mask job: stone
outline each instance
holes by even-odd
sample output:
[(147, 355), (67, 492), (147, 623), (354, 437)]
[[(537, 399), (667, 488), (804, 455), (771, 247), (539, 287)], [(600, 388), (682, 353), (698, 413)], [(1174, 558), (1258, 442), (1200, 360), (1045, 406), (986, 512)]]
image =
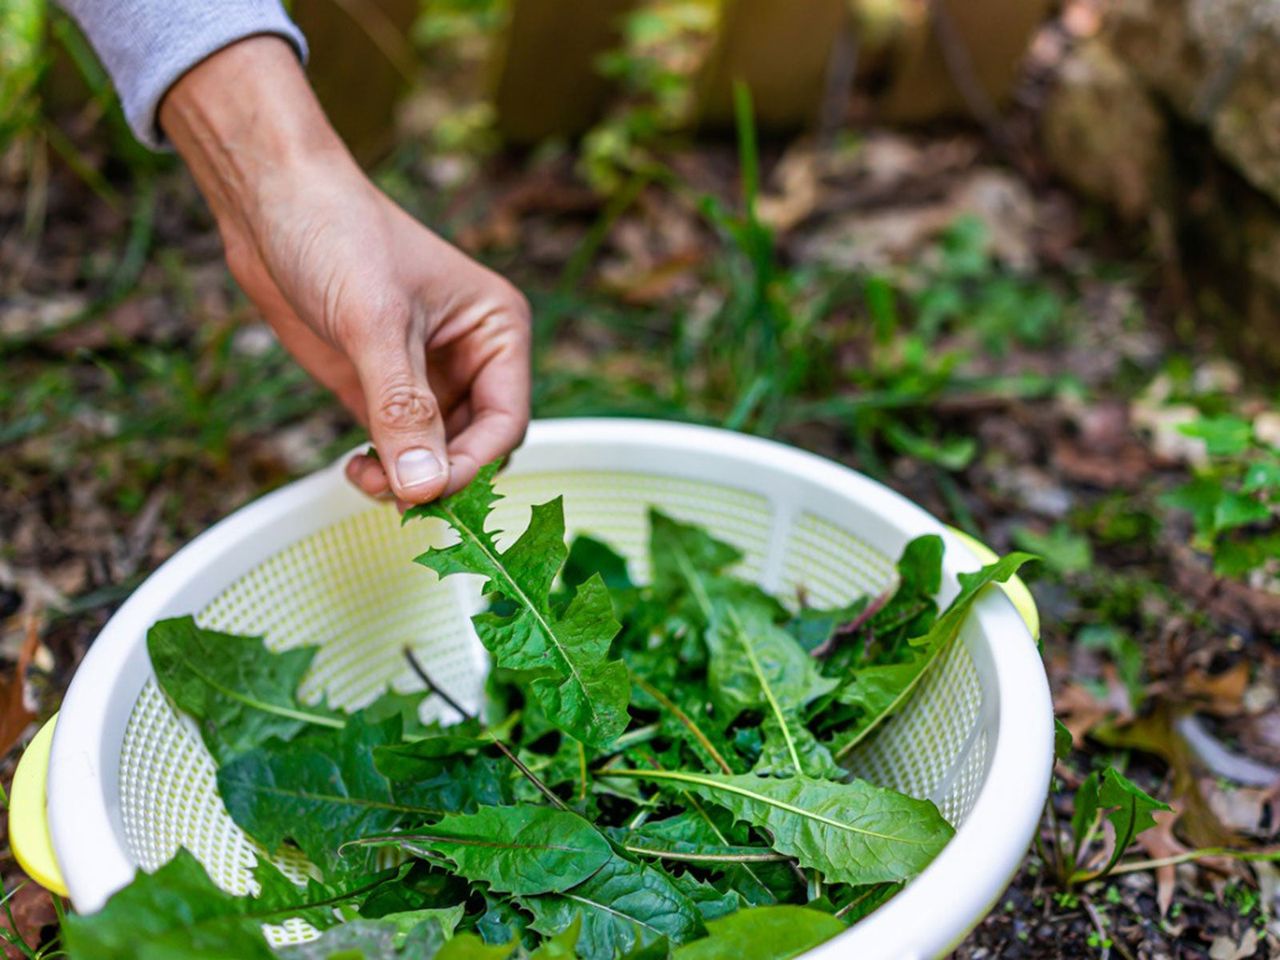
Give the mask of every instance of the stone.
[(1104, 41), (1095, 38), (1080, 45), (1064, 59), (1042, 115), (1042, 136), (1047, 154), (1059, 175), (1081, 193), (1113, 206), (1128, 221), (1144, 219), (1170, 175), (1166, 121), (1142, 84)]

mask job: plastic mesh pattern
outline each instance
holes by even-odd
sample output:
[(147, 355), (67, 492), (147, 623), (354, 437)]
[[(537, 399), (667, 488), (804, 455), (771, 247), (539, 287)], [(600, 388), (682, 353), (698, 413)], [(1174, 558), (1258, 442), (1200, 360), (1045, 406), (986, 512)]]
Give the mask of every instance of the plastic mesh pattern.
[(787, 601), (803, 594), (809, 604), (816, 607), (832, 607), (844, 604), (864, 595), (877, 595), (891, 585), (895, 576), (894, 560), (875, 548), (853, 533), (809, 513), (804, 513), (793, 522), (784, 555), (780, 596)]
[[(414, 688), (401, 651), (411, 644), (441, 682), (475, 704), (482, 691), (484, 660), (468, 619), (479, 599), (476, 578), (452, 578), (444, 583), (410, 559), (449, 536), (444, 524), (418, 521), (402, 527), (393, 508), (375, 506), (282, 549), (229, 585), (196, 616), (203, 625), (230, 632), (262, 635), (272, 650), (312, 644), (321, 647), (303, 687), (303, 697), (350, 709), (367, 703), (387, 687)], [(647, 580), (647, 511), (651, 503), (681, 520), (699, 523), (743, 551), (739, 574), (759, 579), (772, 569), (783, 597), (803, 595), (814, 605), (833, 605), (882, 590), (893, 580), (893, 560), (846, 529), (805, 512), (778, 530), (776, 506), (763, 496), (708, 482), (622, 471), (560, 471), (504, 476), (499, 487), (505, 495), (490, 523), (508, 543), (526, 527), (530, 505), (564, 493), (568, 527), (603, 539), (628, 556), (634, 577)], [(157, 869), (183, 845), (192, 851), (224, 889), (243, 894), (253, 886), (250, 871), (261, 853), (230, 820), (217, 794), (215, 768), (192, 723), (174, 711), (151, 680), (136, 702), (121, 746), (120, 801), (126, 844), (132, 858), (145, 869)], [(904, 710), (850, 758), (856, 773), (916, 796), (933, 798), (949, 820), (958, 825), (969, 812), (985, 777), (988, 741), (981, 714), (982, 690), (969, 650), (959, 643), (923, 681)], [(266, 930), (274, 944), (301, 942), (315, 935), (308, 925), (292, 921)], [(296, 857), (280, 866), (297, 877), (306, 865)], [(858, 513), (854, 504), (847, 523), (856, 530)], [(430, 700), (423, 714), (429, 720), (436, 701)]]
[[(973, 808), (986, 768), (987, 737), (980, 730), (981, 684), (966, 645), (957, 642), (922, 680), (901, 711), (851, 753), (848, 764), (856, 775), (917, 797), (933, 799), (944, 816), (957, 827)], [(803, 514), (793, 525), (783, 561), (784, 594), (803, 595), (815, 606), (834, 606), (847, 603), (864, 594), (878, 594), (894, 581), (893, 560), (848, 531), (810, 514)]]

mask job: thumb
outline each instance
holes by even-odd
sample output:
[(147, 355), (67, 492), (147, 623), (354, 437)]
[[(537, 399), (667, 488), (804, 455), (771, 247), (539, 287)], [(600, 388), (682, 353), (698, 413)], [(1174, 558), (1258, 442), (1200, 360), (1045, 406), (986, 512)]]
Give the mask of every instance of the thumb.
[(391, 487), (397, 498), (408, 503), (423, 503), (439, 497), (445, 490), (449, 477), (445, 430), (439, 404), (427, 380), (424, 353), (420, 362), (414, 363), (407, 351), (381, 349), (357, 367), (368, 408), (369, 431)]

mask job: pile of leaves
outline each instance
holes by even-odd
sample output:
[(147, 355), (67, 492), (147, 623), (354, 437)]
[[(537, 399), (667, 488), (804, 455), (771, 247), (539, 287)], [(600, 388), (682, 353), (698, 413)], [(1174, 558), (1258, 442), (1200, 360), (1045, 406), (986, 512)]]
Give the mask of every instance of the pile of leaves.
[[(477, 573), (486, 579), (487, 611), (474, 617), (475, 632), (493, 657), (483, 717), (472, 716), (406, 651), (425, 688), (417, 694), (387, 692), (366, 708), (348, 713), (297, 699), (315, 648), (270, 652), (259, 638), (215, 633), (184, 617), (156, 623), (147, 639), (159, 684), (173, 704), (193, 719), (218, 766), (218, 790), (232, 818), (265, 851), (254, 871), (255, 897), (222, 892), (187, 850), (152, 874), (141, 873), (96, 915), (67, 918), (64, 945), (76, 960), (446, 958), (791, 957), (829, 938), (881, 904), (928, 865), (954, 833), (934, 805), (852, 777), (841, 763), (900, 706), (951, 642), (983, 587), (1011, 576), (1026, 556), (1015, 554), (961, 579), (958, 597), (940, 613), (942, 540), (926, 535), (904, 548), (895, 589), (836, 610), (789, 609), (757, 586), (729, 574), (741, 554), (698, 528), (651, 511), (650, 583), (633, 583), (623, 558), (601, 542), (583, 536), (567, 547), (561, 499), (533, 507), (529, 527), (503, 552), (485, 524), (496, 498), (491, 468), (463, 492), (405, 517), (442, 519), (456, 532), (456, 542), (417, 558), (442, 576)], [(262, 927), (297, 918), (322, 931), (319, 939), (272, 953)], [(420, 721), (422, 701), (437, 695), (463, 719), (448, 726)], [(303, 884), (276, 865), (299, 860), (310, 861)]]

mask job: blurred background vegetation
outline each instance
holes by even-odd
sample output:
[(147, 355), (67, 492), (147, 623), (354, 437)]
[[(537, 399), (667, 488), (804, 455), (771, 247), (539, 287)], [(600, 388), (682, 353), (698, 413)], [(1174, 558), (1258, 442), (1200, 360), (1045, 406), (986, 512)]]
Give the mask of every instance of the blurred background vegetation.
[[(1280, 412), (1280, 7), (1258, 0), (297, 0), (290, 7), (311, 44), (310, 76), (335, 124), (384, 190), (443, 235), (512, 278), (535, 304), (535, 414), (651, 416), (708, 423), (777, 437), (854, 465), (1001, 549), (1019, 545), (1045, 558), (1034, 578), (1058, 710), (1074, 737), (1040, 848), (998, 910), (960, 951), (961, 956), (1263, 956), (1280, 947), (1271, 906), (1279, 877), (1268, 863), (1141, 867), (1087, 886), (1053, 874), (1075, 790), (1094, 766), (1114, 762), (1175, 807), (1135, 848), (1133, 864), (1209, 847), (1272, 849), (1280, 768)], [(0, 657), (16, 666), (19, 706), (0, 731), (9, 750), (34, 714), (47, 715), (98, 627), (143, 577), (184, 541), (260, 492), (325, 463), (362, 439), (353, 422), (293, 365), (228, 277), (211, 219), (178, 161), (133, 142), (105, 74), (70, 19), (42, 1), (0, 0)], [(51, 908), (29, 887), (13, 895), (9, 938), (38, 944)]]

